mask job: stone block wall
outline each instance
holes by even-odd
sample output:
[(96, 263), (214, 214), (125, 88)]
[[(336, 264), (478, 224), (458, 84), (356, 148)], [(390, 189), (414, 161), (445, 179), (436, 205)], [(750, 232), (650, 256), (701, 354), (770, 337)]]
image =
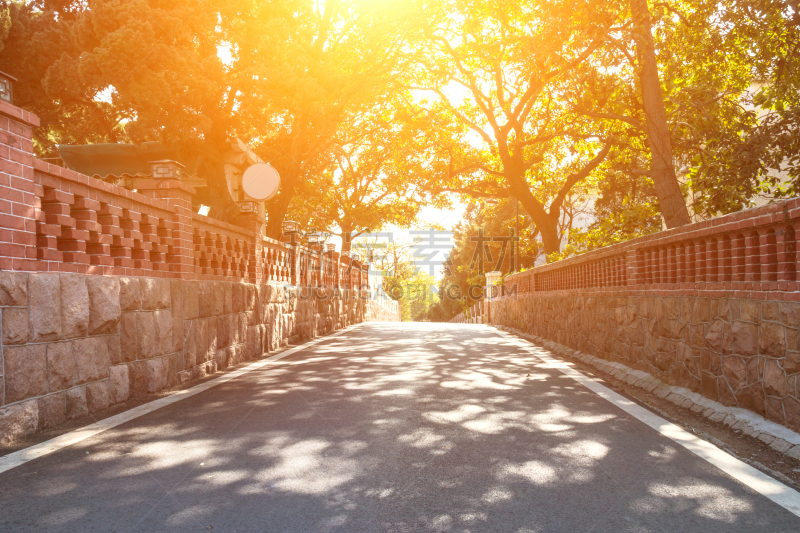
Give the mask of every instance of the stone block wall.
[(0, 271), (0, 442), (7, 443), (22, 436), (98, 411), (136, 396), (156, 392), (262, 356), (289, 343), (296, 343), (362, 321), (367, 317), (367, 292), (354, 290), (332, 291), (321, 298), (304, 298), (297, 288), (282, 285), (216, 281), (191, 281), (146, 277), (100, 276), (65, 273), (33, 273)]
[(745, 408), (800, 432), (800, 303), (742, 298), (684, 297), (616, 293), (554, 294), (497, 299), (490, 303), (491, 323), (510, 327), (554, 341), (579, 351), (649, 373), (667, 383), (688, 388), (725, 405)]

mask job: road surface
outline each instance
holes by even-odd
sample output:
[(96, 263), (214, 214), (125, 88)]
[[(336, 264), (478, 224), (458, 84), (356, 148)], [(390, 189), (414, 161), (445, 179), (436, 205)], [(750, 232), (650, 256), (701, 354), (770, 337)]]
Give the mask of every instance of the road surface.
[(680, 532), (800, 531), (800, 518), (542, 361), (492, 328), (481, 325), (366, 323), (209, 389), (0, 474), (0, 532), (66, 531), (379, 532)]

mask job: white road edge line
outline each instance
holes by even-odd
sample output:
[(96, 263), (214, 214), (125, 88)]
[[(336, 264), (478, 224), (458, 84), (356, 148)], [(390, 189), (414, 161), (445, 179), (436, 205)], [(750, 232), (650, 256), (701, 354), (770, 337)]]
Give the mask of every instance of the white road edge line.
[(548, 367), (556, 369), (619, 408), (718, 468), (733, 478), (754, 490), (795, 515), (800, 517), (800, 493), (713, 445), (609, 389), (593, 379), (572, 368), (571, 364), (554, 358), (541, 352), (546, 350), (501, 330), (495, 330), (514, 344), (544, 362)]
[(14, 452), (0, 458), (0, 474), (38, 458), (55, 452), (137, 418), (200, 393), (253, 371), (300, 351), (307, 349), (332, 338), (351, 331), (366, 323), (362, 322), (342, 329), (332, 334), (321, 337), (277, 354), (273, 356), (265, 358), (217, 378), (136, 407), (122, 413), (115, 415), (33, 446)]

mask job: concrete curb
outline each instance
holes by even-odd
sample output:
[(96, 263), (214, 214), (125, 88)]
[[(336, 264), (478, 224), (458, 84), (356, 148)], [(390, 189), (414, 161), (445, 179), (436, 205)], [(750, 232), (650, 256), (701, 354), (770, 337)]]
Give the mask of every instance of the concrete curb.
[(510, 327), (493, 325), (498, 329), (517, 335), (556, 354), (574, 357), (604, 373), (613, 376), (630, 385), (643, 389), (675, 404), (700, 414), (711, 421), (723, 423), (747, 435), (758, 439), (777, 451), (794, 459), (800, 460), (800, 435), (786, 427), (768, 420), (757, 414), (741, 408), (724, 406), (684, 387), (672, 386), (664, 383), (646, 372), (632, 369), (624, 365), (607, 361), (537, 336), (528, 334)]

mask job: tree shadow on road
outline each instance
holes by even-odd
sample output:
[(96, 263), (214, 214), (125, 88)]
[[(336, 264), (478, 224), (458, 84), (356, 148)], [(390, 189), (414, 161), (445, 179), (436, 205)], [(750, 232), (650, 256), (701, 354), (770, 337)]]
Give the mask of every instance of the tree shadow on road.
[(0, 476), (0, 529), (10, 531), (204, 531), (211, 525), (215, 531), (389, 532), (712, 531), (798, 531), (798, 519), (670, 441), (481, 325), (376, 323), (364, 326), (297, 354)]

